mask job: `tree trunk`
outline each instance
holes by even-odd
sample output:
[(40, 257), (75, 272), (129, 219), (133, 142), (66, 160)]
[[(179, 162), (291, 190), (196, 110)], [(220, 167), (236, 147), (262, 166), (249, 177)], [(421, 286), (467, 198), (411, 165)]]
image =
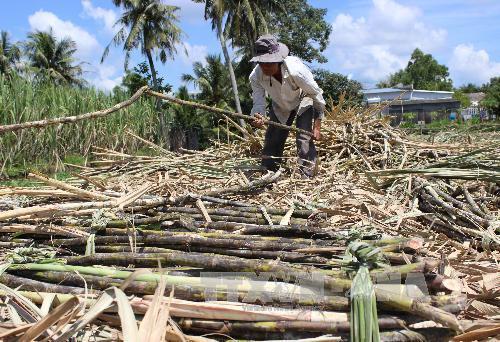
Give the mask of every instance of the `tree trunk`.
[[(217, 32), (222, 49), (229, 71), (232, 88), (235, 101), (236, 109), (238, 113), (242, 114), (238, 91), (237, 86), (236, 78), (234, 72), (231, 59), (230, 58), (226, 44), (226, 40), (222, 31), (222, 26), (220, 21), (218, 21), (217, 28)], [(242, 119), (239, 120), (241, 126), (245, 128), (245, 121)]]
[[(165, 118), (161, 110), (161, 100), (158, 98), (155, 104), (155, 108), (157, 112), (159, 121), (159, 127), (158, 138), (159, 142), (162, 142), (169, 145), (169, 139), (167, 139), (168, 133), (167, 129), (167, 125), (165, 121)], [(155, 91), (159, 91), (159, 87), (156, 70), (154, 66), (153, 58), (152, 57), (151, 50), (147, 49), (146, 54), (151, 72), (153, 83), (153, 87)]]

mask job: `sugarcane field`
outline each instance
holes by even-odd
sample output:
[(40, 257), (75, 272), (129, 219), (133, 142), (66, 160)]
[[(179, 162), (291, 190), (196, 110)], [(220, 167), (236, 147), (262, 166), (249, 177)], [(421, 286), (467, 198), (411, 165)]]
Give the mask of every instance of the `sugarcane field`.
[[(466, 17), (476, 25), (453, 50), (451, 44), (465, 16), (446, 12), (453, 21), (431, 22), (447, 8), (404, 0), (384, 0), (320, 3), (316, 1), (92, 0), (58, 3), (31, 0), (21, 4), (9, 3), (0, 19), (0, 341), (124, 341), (129, 342), (308, 341), (390, 342), (500, 341), (500, 62), (495, 39), (486, 34), (480, 39), (471, 33), (496, 29), (500, 11), (497, 5), (485, 0), (480, 17)], [(463, 2), (461, 10), (475, 13), (477, 4)]]

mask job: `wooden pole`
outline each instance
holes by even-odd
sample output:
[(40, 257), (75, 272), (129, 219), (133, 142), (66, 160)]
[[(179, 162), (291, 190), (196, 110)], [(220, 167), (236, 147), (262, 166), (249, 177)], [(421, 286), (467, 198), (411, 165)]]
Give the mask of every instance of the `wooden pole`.
[[(200, 109), (206, 110), (220, 115), (225, 115), (240, 119), (247, 120), (253, 120), (253, 116), (246, 115), (209, 106), (199, 103), (183, 100), (148, 89), (146, 92), (146, 94), (160, 98), (170, 102), (176, 103), (180, 105), (184, 105), (194, 107)], [(307, 131), (299, 128), (289, 126), (281, 123), (268, 120), (264, 119), (264, 124), (274, 126), (283, 129), (295, 132), (309, 136), (313, 136), (312, 132)]]

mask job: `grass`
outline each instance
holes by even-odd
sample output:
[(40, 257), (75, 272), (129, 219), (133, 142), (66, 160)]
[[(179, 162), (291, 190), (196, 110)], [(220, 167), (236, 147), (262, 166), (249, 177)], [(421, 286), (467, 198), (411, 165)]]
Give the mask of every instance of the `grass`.
[[(39, 168), (44, 167), (44, 171), (50, 173), (64, 171), (64, 163), (82, 165), (89, 156), (93, 146), (101, 146), (133, 153), (144, 145), (123, 132), (127, 129), (146, 139), (153, 140), (157, 133), (158, 119), (154, 109), (154, 99), (144, 98), (125, 109), (104, 118), (60, 126), (54, 126), (43, 129), (31, 129), (0, 135), (0, 177), (6, 178), (15, 175), (17, 169)], [(108, 108), (128, 98), (129, 95), (121, 91), (108, 94), (93, 88), (85, 88), (63, 87), (50, 84), (34, 84), (20, 77), (13, 77), (10, 81), (0, 74), (0, 125), (4, 125), (50, 118), (80, 114)]]

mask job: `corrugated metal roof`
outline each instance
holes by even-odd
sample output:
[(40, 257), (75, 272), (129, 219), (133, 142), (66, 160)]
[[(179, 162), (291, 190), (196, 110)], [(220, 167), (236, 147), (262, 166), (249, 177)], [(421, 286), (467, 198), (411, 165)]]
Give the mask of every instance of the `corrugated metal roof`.
[(475, 93), (468, 93), (464, 94), (471, 100), (469, 101), (476, 101), (478, 102), (482, 100), (487, 95), (483, 92), (479, 92)]
[(360, 91), (364, 94), (376, 94), (383, 93), (404, 92), (415, 92), (432, 93), (453, 94), (453, 92), (451, 91), (441, 91), (421, 90), (415, 89), (411, 90), (394, 88), (375, 88), (373, 89), (367, 89)]
[(365, 94), (373, 94), (382, 93), (401, 92), (406, 90), (403, 90), (395, 88), (373, 88), (375, 89), (370, 89), (362, 90), (362, 93)]

